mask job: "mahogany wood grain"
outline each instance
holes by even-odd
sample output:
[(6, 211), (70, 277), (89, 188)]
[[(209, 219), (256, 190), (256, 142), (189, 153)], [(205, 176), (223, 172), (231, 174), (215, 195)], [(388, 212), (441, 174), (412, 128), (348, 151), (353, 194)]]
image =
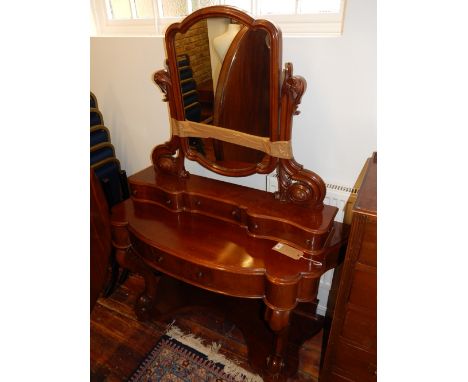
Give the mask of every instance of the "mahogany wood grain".
[(324, 204), (306, 208), (298, 204), (287, 205), (279, 200), (275, 199), (274, 195), (267, 192), (193, 175), (181, 182), (177, 178), (158, 174), (153, 167), (149, 167), (133, 175), (129, 180), (130, 187), (133, 200), (143, 203), (156, 204), (175, 212), (189, 211), (197, 214), (209, 216), (224, 221), (236, 223), (246, 228), (253, 237), (262, 237), (287, 243), (310, 254), (315, 260), (320, 261), (324, 260), (320, 255), (319, 251), (330, 236), (333, 225), (333, 219), (337, 212), (337, 208)]
[[(113, 241), (117, 250), (119, 263), (145, 277), (145, 289), (136, 302), (137, 314), (142, 320), (154, 316), (158, 290), (159, 274), (166, 274), (197, 287), (227, 296), (258, 299), (252, 311), (266, 307), (264, 317), (271, 330), (260, 330), (261, 322), (254, 326), (251, 313), (238, 320), (246, 335), (246, 341), (257, 349), (249, 352), (250, 363), (262, 370), (268, 378), (278, 378), (282, 375), (294, 374), (298, 363), (284, 360), (285, 353), (298, 354), (287, 346), (291, 314), (301, 302), (312, 302), (316, 299), (320, 277), (325, 271), (338, 263), (347, 241), (347, 228), (341, 224), (332, 221), (337, 209), (326, 205), (320, 207), (292, 205), (288, 207), (269, 193), (193, 175), (183, 179), (156, 173), (152, 166), (129, 178), (132, 198), (114, 207), (112, 211)], [(306, 259), (294, 260), (271, 249), (278, 240), (284, 241), (281, 234), (288, 239), (296, 239), (306, 254), (321, 263), (312, 263)], [(233, 318), (239, 306), (237, 302), (232, 304)], [(244, 311), (250, 303), (242, 302)], [(263, 224), (268, 230), (262, 232)], [(275, 223), (279, 228), (273, 230)]]
[[(114, 207), (112, 213), (112, 236), (119, 263), (144, 277), (146, 286), (135, 303), (139, 319), (148, 319), (156, 314), (158, 287), (162, 275), (169, 275), (192, 286), (215, 293), (215, 300), (223, 301), (232, 317), (236, 317), (249, 345), (249, 357), (251, 364), (259, 368), (267, 380), (281, 380), (297, 371), (297, 346), (291, 349), (289, 338), (294, 337), (302, 343), (310, 332), (304, 325), (293, 326), (299, 304), (315, 303), (321, 275), (342, 261), (348, 235), (347, 227), (333, 221), (338, 208), (324, 205), (325, 185), (321, 178), (292, 159), (280, 159), (263, 154), (261, 162), (245, 167), (251, 159), (239, 154), (219, 162), (213, 162), (189, 148), (188, 139), (173, 134), (169, 141), (154, 148), (151, 156), (153, 165), (129, 178), (133, 198)], [(194, 12), (181, 22), (168, 27), (166, 32), (167, 70), (158, 71), (154, 77), (169, 104), (171, 118), (179, 122), (184, 117), (174, 41), (176, 33), (184, 33), (198, 21), (211, 17), (231, 18), (246, 27), (233, 47), (225, 67), (230, 73), (224, 72), (217, 90), (217, 119), (230, 127), (269, 137), (270, 141), (290, 141), (293, 118), (306, 87), (304, 78), (292, 74), (292, 64), (287, 64), (283, 81), (280, 85), (281, 59), (281, 33), (270, 21), (253, 19), (248, 15), (232, 7), (214, 6)], [(213, 172), (229, 176), (244, 176), (256, 173), (269, 173), (277, 167), (280, 191), (275, 194), (189, 174), (184, 165), (185, 158), (195, 160)], [(279, 242), (293, 247), (304, 256), (296, 261), (272, 249)], [(308, 329), (318, 330), (321, 324), (316, 320)], [(295, 328), (301, 328), (302, 335), (295, 335)]]
[(97, 300), (105, 285), (108, 274), (108, 268), (112, 249), (111, 240), (110, 214), (107, 202), (99, 180), (95, 175), (93, 168), (90, 172), (90, 282), (90, 308), (92, 310)]
[[(166, 31), (165, 37), (167, 57), (167, 70), (158, 71), (155, 75), (155, 81), (166, 96), (165, 100), (169, 102), (171, 119), (184, 120), (185, 116), (180, 88), (176, 56), (175, 37), (177, 33), (185, 33), (191, 26), (204, 19), (212, 17), (219, 17), (228, 18), (241, 24), (250, 31), (240, 46), (243, 53), (242, 60), (229, 61), (229, 57), (223, 73), (232, 72), (236, 76), (231, 80), (225, 77), (219, 77), (223, 83), (228, 85), (230, 89), (226, 101), (218, 102), (218, 109), (226, 110), (229, 104), (230, 116), (236, 115), (236, 127), (243, 126), (247, 129), (255, 129), (256, 124), (251, 124), (252, 118), (258, 118), (263, 127), (268, 122), (268, 131), (266, 135), (271, 137), (272, 141), (278, 140), (279, 117), (279, 98), (282, 48), (281, 31), (270, 22), (266, 20), (256, 20), (245, 13), (236, 8), (225, 6), (213, 6), (200, 9), (188, 16), (181, 22), (170, 25)], [(242, 167), (222, 166), (195, 151), (191, 150), (187, 138), (181, 138), (179, 142), (183, 156), (196, 161), (207, 168), (222, 175), (233, 176), (246, 176), (255, 173), (269, 173), (273, 171), (277, 163), (277, 159), (262, 153), (257, 155), (262, 159), (257, 163), (247, 166), (248, 162), (238, 158), (238, 162), (242, 163)], [(261, 49), (256, 47), (259, 37), (268, 36), (269, 49)], [(252, 77), (245, 71), (247, 62), (251, 66), (248, 70), (257, 77)], [(242, 103), (242, 108), (231, 106), (231, 102)], [(247, 102), (241, 102), (245, 98), (249, 101), (247, 110), (243, 110)], [(158, 153), (155, 153), (153, 163), (157, 165)], [(254, 83), (250, 83), (247, 78), (254, 78)], [(257, 59), (260, 65), (254, 65)], [(259, 115), (265, 111), (268, 115)], [(223, 117), (224, 123), (229, 120)], [(234, 51), (230, 51), (231, 58)], [(265, 38), (262, 45), (265, 46)]]
[(377, 244), (376, 240), (377, 222), (377, 153), (368, 160), (367, 170), (354, 207), (350, 239), (341, 275), (331, 328), (320, 379), (322, 381), (349, 381), (364, 382), (377, 380)]
[[(267, 44), (268, 34), (265, 30), (243, 27), (231, 44), (222, 65), (215, 94), (214, 115), (214, 125), (258, 136), (269, 137), (273, 141), (277, 141), (277, 130), (270, 130), (270, 106), (269, 75), (270, 69), (269, 48)], [(220, 147), (217, 160), (226, 161), (239, 160), (241, 157), (243, 161), (255, 165), (262, 161), (265, 154), (260, 151), (225, 142), (218, 142)]]

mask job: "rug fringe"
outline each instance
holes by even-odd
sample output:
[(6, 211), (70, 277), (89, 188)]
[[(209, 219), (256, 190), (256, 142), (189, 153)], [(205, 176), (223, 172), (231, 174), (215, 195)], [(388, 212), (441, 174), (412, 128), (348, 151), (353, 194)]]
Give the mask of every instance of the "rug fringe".
[(209, 360), (216, 363), (220, 363), (224, 365), (224, 372), (233, 376), (235, 381), (242, 382), (263, 382), (263, 379), (258, 375), (250, 372), (242, 368), (218, 352), (222, 345), (215, 342), (213, 342), (209, 345), (203, 344), (202, 340), (192, 333), (184, 333), (181, 329), (174, 325), (175, 320), (169, 324), (166, 333), (166, 335), (173, 338), (187, 346), (188, 346), (206, 355)]

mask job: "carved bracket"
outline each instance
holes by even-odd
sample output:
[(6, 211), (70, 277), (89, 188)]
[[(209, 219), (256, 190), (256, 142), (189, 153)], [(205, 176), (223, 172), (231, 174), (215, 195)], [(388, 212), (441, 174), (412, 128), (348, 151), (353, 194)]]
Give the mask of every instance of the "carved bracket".
[(184, 155), (182, 150), (181, 150), (179, 138), (174, 135), (171, 140), (154, 148), (151, 156), (153, 165), (155, 169), (158, 173), (164, 173), (176, 176), (180, 178), (185, 178), (189, 176), (189, 173), (185, 170), (184, 163)]
[[(321, 177), (313, 172), (306, 169), (293, 159), (280, 159), (279, 165), (277, 169), (279, 190), (274, 196), (281, 201), (288, 201), (296, 203), (321, 204), (325, 196), (326, 190), (326, 186)], [(299, 115), (298, 106), (305, 91), (307, 86), (305, 79), (300, 76), (293, 76), (293, 67), (291, 63), (286, 63), (285, 68), (283, 85), (281, 91), (281, 126), (280, 130), (282, 135), (279, 139), (288, 141), (291, 139), (292, 121), (293, 115)]]
[(154, 81), (158, 86), (160, 88), (164, 95), (164, 99), (162, 100), (165, 102), (169, 102), (169, 98), (172, 94), (172, 82), (169, 74), (167, 70), (163, 69), (158, 71), (154, 74)]
[[(177, 177), (184, 178), (190, 174), (184, 169), (184, 156), (179, 137), (172, 136), (171, 140), (154, 148), (151, 156), (153, 165), (156, 171), (177, 176)], [(165, 69), (157, 71), (154, 75), (154, 80), (165, 96), (164, 101), (167, 102), (171, 100), (173, 96), (172, 87), (172, 81), (169, 72)], [(173, 113), (172, 106), (173, 102), (169, 102), (171, 117)]]

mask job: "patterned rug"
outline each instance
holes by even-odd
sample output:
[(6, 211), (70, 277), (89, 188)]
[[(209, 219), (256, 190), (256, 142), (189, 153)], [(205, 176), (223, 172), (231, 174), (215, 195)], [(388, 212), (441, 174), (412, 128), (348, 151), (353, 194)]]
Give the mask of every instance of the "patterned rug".
[(185, 334), (175, 326), (171, 326), (165, 335), (161, 337), (153, 349), (130, 378), (129, 382), (212, 382), (263, 382), (262, 378), (243, 369), (219, 353), (220, 345), (216, 344), (206, 345), (192, 334)]

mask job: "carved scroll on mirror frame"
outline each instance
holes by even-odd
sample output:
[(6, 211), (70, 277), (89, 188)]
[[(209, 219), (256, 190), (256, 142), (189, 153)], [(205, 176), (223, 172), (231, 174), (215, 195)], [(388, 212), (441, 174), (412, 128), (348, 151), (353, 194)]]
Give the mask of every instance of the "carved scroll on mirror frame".
[[(268, 138), (272, 143), (279, 140), (279, 98), (281, 63), (281, 32), (267, 20), (255, 20), (236, 8), (217, 6), (205, 8), (195, 12), (179, 23), (171, 25), (166, 32), (167, 68), (155, 74), (155, 81), (165, 94), (170, 106), (171, 118), (177, 121), (189, 121), (209, 124), (230, 130)], [(217, 139), (201, 138), (206, 142), (214, 141), (208, 155), (190, 143), (196, 142), (198, 137), (181, 137), (173, 139), (175, 143), (166, 146), (163, 152), (165, 168), (160, 170), (180, 173), (180, 167), (177, 161), (169, 165), (168, 156), (170, 152), (167, 147), (180, 149), (179, 158), (186, 157), (219, 174), (230, 176), (245, 176), (257, 173), (271, 173), (278, 163), (277, 157), (267, 154), (260, 150), (248, 148), (241, 144), (234, 144)], [(199, 42), (203, 46), (209, 46), (211, 63), (204, 66), (211, 66), (212, 75), (200, 74), (199, 63), (196, 62), (198, 54), (188, 54), (182, 40), (197, 38), (195, 32), (208, 35), (208, 42)], [(211, 44), (231, 30), (238, 31), (224, 54), (221, 70), (215, 72), (214, 57), (218, 54)], [(195, 96), (205, 94), (212, 81), (212, 95), (207, 98), (213, 98), (212, 119), (196, 111), (194, 105), (198, 102)], [(188, 84), (200, 82), (195, 90), (190, 88)], [(224, 22), (226, 30), (219, 29)]]
[[(169, 104), (172, 132), (170, 141), (156, 147), (152, 155), (153, 165), (157, 171), (183, 177), (188, 175), (184, 167), (184, 158), (193, 160), (212, 171), (225, 176), (247, 176), (255, 173), (267, 174), (277, 169), (279, 190), (274, 196), (281, 201), (321, 206), (327, 189), (322, 179), (315, 173), (306, 169), (293, 159), (291, 143), (292, 117), (298, 113), (297, 108), (306, 89), (306, 81), (300, 76), (293, 76), (291, 63), (286, 63), (282, 83), (280, 85), (281, 61), (281, 32), (267, 20), (255, 20), (239, 10), (230, 7), (214, 6), (196, 11), (181, 22), (171, 25), (166, 32), (167, 68), (156, 73), (154, 79), (165, 95), (165, 99)], [(226, 33), (231, 29), (238, 30), (226, 52), (220, 73), (215, 75), (212, 67), (206, 78), (213, 83), (211, 118), (196, 120), (187, 117), (189, 113), (183, 97), (183, 86), (186, 79), (179, 64), (178, 58), (183, 57), (183, 71), (189, 62), (196, 66), (192, 57), (180, 50), (183, 45), (177, 38), (193, 38), (195, 32), (208, 36), (207, 45), (218, 36), (213, 37), (208, 25), (216, 18), (228, 23)], [(252, 162), (242, 156), (232, 157), (227, 160), (216, 160), (216, 153), (220, 147), (228, 148), (230, 144), (239, 153), (251, 150), (261, 154)], [(213, 143), (211, 158), (203, 153), (201, 149), (193, 146), (190, 141), (196, 139), (206, 143)], [(262, 71), (252, 70), (252, 60), (241, 52), (263, 51), (255, 60), (261, 63)], [(267, 77), (267, 86), (247, 87), (256, 77)], [(256, 103), (250, 99), (247, 103), (240, 102), (248, 94), (254, 94), (257, 100), (262, 93), (269, 96)], [(257, 124), (264, 124), (267, 120), (268, 131), (259, 129)], [(191, 68), (188, 74), (195, 76), (196, 71)], [(240, 25), (235, 29), (230, 25)], [(197, 88), (193, 94), (201, 91)], [(244, 77), (249, 81), (242, 81)]]

